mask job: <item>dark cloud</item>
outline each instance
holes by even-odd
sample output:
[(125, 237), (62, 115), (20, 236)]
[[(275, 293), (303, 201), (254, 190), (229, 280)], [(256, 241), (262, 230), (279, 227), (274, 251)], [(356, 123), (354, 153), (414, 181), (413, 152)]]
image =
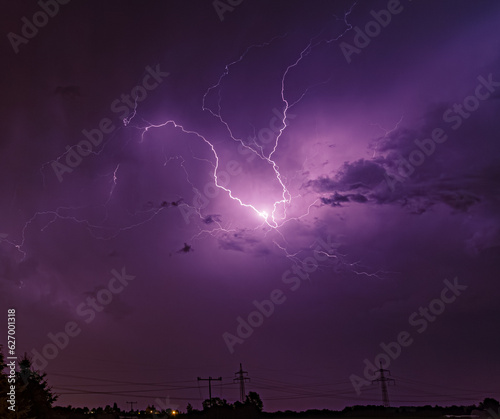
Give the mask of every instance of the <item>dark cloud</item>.
[(321, 199), (321, 203), (332, 206), (341, 206), (342, 203), (351, 202), (349, 201), (360, 203), (364, 203), (368, 201), (366, 197), (360, 194), (352, 194), (342, 195), (336, 192), (335, 194), (327, 198), (323, 197)]
[(219, 247), (223, 250), (231, 250), (251, 254), (257, 256), (264, 256), (271, 253), (270, 249), (256, 235), (249, 231), (244, 230), (240, 230), (236, 232), (228, 232), (221, 235), (218, 239)]
[(217, 214), (209, 214), (202, 219), (202, 222), (206, 224), (219, 223), (223, 220), (222, 219), (221, 215)]
[[(333, 179), (324, 177), (308, 182), (309, 186), (318, 191), (325, 192), (335, 190), (334, 195), (319, 198), (323, 204), (335, 207), (347, 202), (368, 203), (383, 205), (394, 205), (401, 206), (416, 214), (421, 214), (440, 202), (457, 211), (466, 212), (473, 206), (481, 202), (480, 192), (484, 184), (482, 179), (464, 179), (460, 178), (443, 180), (422, 180), (402, 177), (400, 181), (389, 175), (384, 166), (388, 159), (379, 159), (375, 161), (358, 160), (352, 163), (345, 163)], [(336, 191), (344, 191), (343, 195)]]
[(306, 185), (319, 192), (326, 192), (335, 190), (342, 191), (349, 191), (359, 189), (372, 189), (383, 181), (386, 173), (383, 167), (373, 161), (362, 159), (352, 162), (345, 162), (332, 179), (328, 177), (322, 177), (311, 181)]
[(194, 251), (194, 250), (190, 244), (184, 243), (184, 245), (181, 249), (176, 252), (178, 253), (189, 253)]

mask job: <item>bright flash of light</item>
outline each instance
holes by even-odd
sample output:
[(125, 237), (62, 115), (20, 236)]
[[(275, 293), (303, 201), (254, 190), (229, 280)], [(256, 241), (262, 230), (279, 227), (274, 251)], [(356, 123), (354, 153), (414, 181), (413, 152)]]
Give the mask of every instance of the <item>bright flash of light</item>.
[[(215, 186), (231, 199), (247, 210), (254, 211), (270, 230), (276, 230), (293, 220), (299, 220), (308, 215), (311, 209), (317, 205), (317, 200), (309, 205), (306, 213), (294, 217), (290, 216), (292, 196), (288, 189), (287, 177), (280, 170), (277, 157), (279, 146), (285, 141), (284, 134), (288, 127), (289, 111), (300, 102), (314, 85), (307, 88), (292, 102), (287, 94), (288, 81), (291, 74), (311, 53), (315, 48), (338, 40), (352, 28), (347, 19), (354, 5), (344, 14), (342, 18), (336, 18), (344, 23), (345, 27), (341, 34), (332, 39), (325, 39), (320, 32), (303, 45), (282, 72), (278, 87), (281, 101), (280, 111), (282, 115), (279, 121), (279, 129), (271, 144), (271, 150), (266, 153), (263, 148), (246, 142), (237, 136), (226, 119), (222, 103), (223, 85), (232, 68), (242, 64), (251, 50), (269, 47), (276, 40), (287, 38), (286, 34), (274, 37), (270, 41), (248, 47), (238, 58), (224, 66), (224, 70), (213, 85), (206, 90), (202, 102), (202, 110), (208, 113), (224, 127), (232, 140), (270, 166), (273, 174), (273, 180), (279, 184), (280, 194), (267, 205), (266, 210), (259, 210), (254, 204), (238, 196), (237, 192), (226, 186), (219, 180), (219, 170), (220, 164), (217, 144), (201, 134), (180, 124), (172, 119), (162, 120), (155, 124), (142, 119), (144, 126), (138, 126), (133, 123), (138, 119), (138, 104), (136, 99), (133, 111), (123, 122), (125, 127), (142, 130), (140, 143), (144, 143), (149, 131), (163, 127), (170, 126), (186, 135), (192, 135), (207, 146), (212, 156), (210, 160)], [(0, 236), (1, 240), (14, 246), (25, 257), (24, 247), (28, 228), (36, 224), (37, 218), (42, 217), (44, 225), (41, 232), (58, 220), (67, 220), (81, 225), (88, 230), (94, 238), (102, 240), (112, 239), (122, 232), (138, 227), (148, 222), (166, 208), (161, 206), (133, 214), (134, 220), (126, 226), (112, 227), (106, 225), (102, 222), (97, 224), (79, 215), (80, 207), (59, 207), (55, 209), (37, 212), (26, 222), (22, 230), (20, 243), (15, 243)], [(110, 192), (103, 206), (106, 211), (120, 182), (121, 165), (117, 164), (113, 171), (107, 175), (110, 179)], [(179, 159), (188, 181), (191, 184), (182, 156), (176, 156), (165, 160)], [(216, 104), (211, 107), (207, 104), (209, 96), (217, 98)], [(201, 208), (196, 208), (196, 212), (202, 217)], [(220, 222), (215, 222), (217, 226), (222, 229)]]

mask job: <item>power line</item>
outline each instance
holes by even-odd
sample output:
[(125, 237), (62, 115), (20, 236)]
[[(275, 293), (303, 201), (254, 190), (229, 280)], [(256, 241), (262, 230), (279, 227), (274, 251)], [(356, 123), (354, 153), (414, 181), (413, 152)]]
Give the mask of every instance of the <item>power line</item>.
[(380, 373), (380, 377), (374, 380), (371, 381), (374, 382), (381, 382), (382, 392), (382, 399), (384, 407), (390, 407), (389, 399), (388, 395), (387, 384), (388, 382), (390, 385), (391, 382), (395, 383), (395, 380), (391, 378), (388, 378), (384, 376), (384, 372), (387, 372), (390, 376), (390, 371), (382, 368), (382, 363), (380, 363), (380, 369), (377, 371)]
[(214, 381), (222, 381), (222, 377), (216, 378), (212, 378), (210, 375), (207, 379), (198, 377), (197, 380), (200, 381), (208, 381), (209, 383), (209, 405), (211, 408), (212, 404), (212, 399), (211, 386), (211, 382)]
[[(184, 397), (173, 397), (178, 400), (203, 400), (200, 389), (199, 398), (193, 394), (190, 398), (190, 392), (196, 392), (197, 385), (192, 380), (165, 381), (161, 380), (140, 382), (127, 380), (111, 379), (67, 374), (53, 373), (54, 376), (61, 377), (56, 381), (61, 381), (65, 378), (80, 381), (80, 384), (73, 383), (54, 385), (59, 395), (111, 395), (130, 399), (137, 398), (141, 400), (149, 398), (161, 397), (165, 394), (155, 395), (160, 392), (169, 391)], [(354, 396), (352, 386), (347, 380), (331, 381), (321, 381), (316, 377), (294, 374), (298, 378), (302, 378), (298, 382), (282, 381), (252, 375), (253, 387), (266, 393), (263, 400), (284, 400), (307, 399), (311, 400), (327, 398), (355, 402), (360, 400)], [(397, 403), (416, 403), (420, 404), (424, 401), (436, 403), (476, 402), (483, 399), (479, 396), (484, 393), (494, 397), (495, 391), (477, 390), (469, 390), (441, 385), (437, 383), (428, 383), (391, 374), (391, 378), (387, 377), (389, 371), (385, 370), (383, 375), (386, 385), (392, 383), (392, 378), (396, 378), (399, 390), (392, 394), (390, 400), (394, 406)], [(229, 390), (236, 396), (233, 400), (237, 398), (238, 389), (241, 397), (240, 375), (238, 370), (235, 375), (221, 377), (220, 387)], [(364, 389), (366, 395), (362, 398), (365, 402), (380, 401), (380, 397), (376, 399), (377, 386), (369, 386)], [(383, 384), (380, 373), (380, 378), (374, 381)], [(243, 374), (247, 374), (240, 364), (240, 369)], [(309, 381), (304, 378), (317, 379)], [(183, 384), (192, 383), (192, 386)], [(213, 401), (210, 393), (211, 404)], [(386, 401), (389, 402), (389, 394)]]
[(243, 404), (245, 401), (246, 395), (245, 390), (244, 383), (245, 385), (245, 380), (250, 380), (250, 378), (244, 376), (244, 374), (248, 374), (248, 372), (242, 370), (242, 365), (240, 362), (240, 367), (239, 371), (234, 374), (238, 376), (238, 377), (233, 379), (234, 382), (239, 381), (240, 385), (240, 400)]

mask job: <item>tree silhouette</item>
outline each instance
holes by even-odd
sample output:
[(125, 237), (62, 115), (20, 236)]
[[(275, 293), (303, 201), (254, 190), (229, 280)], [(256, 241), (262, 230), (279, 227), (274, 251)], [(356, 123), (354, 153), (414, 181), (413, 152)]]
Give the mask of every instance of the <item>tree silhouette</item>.
[[(18, 413), (18, 418), (47, 418), (51, 416), (52, 408), (52, 404), (56, 401), (57, 396), (53, 394), (45, 379), (46, 373), (41, 374), (33, 369), (30, 360), (26, 353), (19, 363), (19, 370), (16, 374), (17, 401), (16, 406)], [(19, 411), (23, 408), (23, 412)]]
[(488, 411), (491, 415), (495, 414), (494, 418), (495, 417), (497, 412), (500, 412), (500, 402), (493, 398), (485, 398), (484, 401), (479, 404), (479, 408)]
[(254, 392), (249, 392), (247, 396), (246, 397), (245, 404), (254, 406), (259, 412), (261, 412), (263, 408), (263, 403), (258, 393)]

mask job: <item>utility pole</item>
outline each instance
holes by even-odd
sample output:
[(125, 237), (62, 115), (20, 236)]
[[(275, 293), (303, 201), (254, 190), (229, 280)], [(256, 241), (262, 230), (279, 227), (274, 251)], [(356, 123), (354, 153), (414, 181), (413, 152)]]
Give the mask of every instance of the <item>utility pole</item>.
[(372, 384), (374, 382), (381, 382), (383, 406), (386, 407), (390, 407), (387, 387), (387, 383), (391, 385), (391, 382), (395, 384), (395, 380), (391, 378), (388, 378), (384, 376), (384, 372), (387, 372), (389, 376), (390, 375), (390, 371), (382, 368), (382, 364), (380, 361), (380, 369), (376, 371), (380, 372), (380, 376), (378, 379), (372, 380)]
[(126, 401), (127, 404), (130, 404), (130, 411), (133, 412), (133, 405), (137, 403), (136, 401)]
[(222, 379), (221, 377), (217, 378), (213, 378), (210, 376), (207, 378), (203, 378), (197, 377), (198, 381), (208, 381), (209, 383), (209, 403), (211, 408), (212, 406), (212, 401), (211, 386), (211, 382), (214, 381), (222, 381)]
[(248, 374), (248, 372), (242, 370), (242, 365), (240, 362), (240, 367), (239, 371), (235, 373), (235, 375), (239, 376), (233, 379), (234, 382), (239, 381), (240, 383), (240, 400), (243, 404), (245, 401), (246, 395), (244, 386), (245, 380), (250, 380), (250, 378), (244, 376), (244, 374)]

